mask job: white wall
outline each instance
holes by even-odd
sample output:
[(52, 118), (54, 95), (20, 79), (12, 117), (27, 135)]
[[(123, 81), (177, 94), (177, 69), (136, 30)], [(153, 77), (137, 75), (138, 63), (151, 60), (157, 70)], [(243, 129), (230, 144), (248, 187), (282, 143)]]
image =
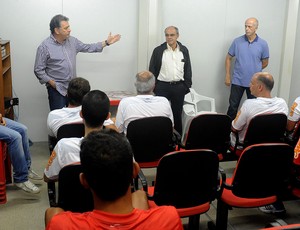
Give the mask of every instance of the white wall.
[(0, 37), (11, 41), (13, 86), (16, 96), (20, 98), (19, 115), (19, 121), (28, 126), (29, 130), (29, 137), (34, 141), (43, 141), (47, 140), (46, 120), (49, 109), (46, 88), (39, 83), (33, 72), (36, 49), (45, 38), (50, 35), (49, 24), (52, 17), (57, 14), (65, 14), (70, 20), (70, 25), (72, 30), (71, 34), (84, 42), (89, 43), (101, 41), (105, 40), (110, 32), (114, 33), (120, 33), (122, 37), (120, 42), (104, 49), (103, 53), (99, 54), (79, 54), (77, 57), (77, 75), (89, 79), (92, 89), (111, 90), (133, 90), (133, 77), (136, 73), (137, 67), (137, 11), (138, 1), (130, 0), (115, 0), (105, 1), (89, 0), (85, 1), (75, 0), (28, 0), (24, 1), (16, 0), (1, 0), (0, 29)]
[[(180, 32), (180, 36), (179, 40), (189, 48), (191, 58), (193, 74), (193, 87), (201, 94), (210, 96), (216, 98), (216, 108), (218, 112), (226, 113), (228, 105), (229, 92), (230, 88), (224, 85), (225, 77), (225, 58), (232, 40), (236, 37), (244, 34), (244, 22), (249, 17), (256, 17), (259, 21), (258, 35), (268, 42), (270, 51), (270, 56), (269, 65), (265, 70), (271, 72), (275, 79), (275, 86), (273, 90), (273, 95), (277, 95), (278, 84), (281, 56), (281, 51), (284, 27), (286, 2), (281, 0), (254, 0), (250, 1), (240, 0), (217, 0), (211, 1), (187, 0), (183, 1), (179, 0), (163, 0), (163, 27), (170, 25), (174, 25), (178, 27)], [(162, 40), (164, 39), (162, 31), (160, 35)]]
[(288, 103), (289, 101), (289, 106), (291, 106), (295, 98), (298, 98), (296, 97), (300, 96), (300, 89), (299, 91), (300, 85), (300, 70), (299, 66), (300, 60), (300, 18), (298, 14), (298, 21), (297, 28), (296, 41), (294, 53), (294, 57), (292, 73), (292, 83), (290, 89), (290, 97)]
[[(215, 97), (218, 112), (226, 112), (228, 104), (229, 88), (224, 85), (225, 70), (224, 65), (225, 57), (230, 44), (235, 37), (244, 34), (244, 22), (246, 18), (254, 16), (258, 18), (260, 23), (258, 31), (258, 35), (268, 41), (270, 50), (270, 62), (266, 70), (272, 73), (275, 78), (274, 96), (278, 93), (282, 52), (287, 5), (289, 1), (299, 1), (297, 0), (254, 0), (250, 1), (242, 0), (134, 0), (85, 0), (0, 0), (1, 4), (0, 25), (0, 37), (11, 40), (14, 91), (20, 99), (20, 112), (19, 121), (29, 126), (29, 136), (34, 141), (47, 141), (46, 118), (49, 111), (46, 89), (39, 84), (33, 73), (33, 67), (36, 49), (42, 40), (49, 36), (49, 21), (55, 14), (62, 13), (69, 17), (73, 36), (77, 37), (84, 42), (92, 42), (105, 40), (109, 32), (122, 34), (121, 42), (105, 49), (102, 54), (79, 54), (77, 60), (77, 70), (78, 76), (87, 78), (91, 83), (93, 89), (112, 90), (133, 90), (133, 77), (137, 71), (147, 68), (153, 48), (165, 40), (163, 31), (166, 26), (173, 25), (178, 26), (180, 33), (180, 41), (189, 48), (193, 71), (193, 86), (199, 93), (210, 96)], [(295, 70), (293, 74), (299, 76), (299, 73)]]

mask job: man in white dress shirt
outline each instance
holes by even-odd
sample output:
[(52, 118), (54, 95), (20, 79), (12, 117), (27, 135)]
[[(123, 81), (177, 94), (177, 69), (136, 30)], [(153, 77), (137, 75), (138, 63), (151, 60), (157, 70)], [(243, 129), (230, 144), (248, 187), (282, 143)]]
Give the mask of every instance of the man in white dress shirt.
[(189, 88), (191, 88), (192, 82), (192, 72), (190, 58), (188, 49), (177, 40), (179, 36), (179, 32), (177, 27), (173, 26), (170, 26), (165, 29), (166, 42), (155, 48), (153, 51), (150, 62), (149, 69), (154, 75), (156, 79), (156, 84), (154, 92), (157, 96), (161, 96), (165, 97), (170, 101), (173, 114), (174, 118), (174, 127), (176, 131), (180, 134), (182, 133), (182, 115), (184, 99), (185, 95), (189, 92)]

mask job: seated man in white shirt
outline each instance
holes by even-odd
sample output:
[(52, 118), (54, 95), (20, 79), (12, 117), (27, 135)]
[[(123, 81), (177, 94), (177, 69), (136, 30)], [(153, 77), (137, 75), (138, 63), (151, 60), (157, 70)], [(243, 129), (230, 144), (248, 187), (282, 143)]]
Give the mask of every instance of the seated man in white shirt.
[[(284, 113), (286, 116), (288, 113), (288, 107), (284, 99), (275, 97), (271, 97), (271, 91), (274, 84), (274, 80), (271, 74), (266, 72), (259, 72), (254, 74), (251, 80), (250, 85), (250, 90), (252, 95), (257, 98), (251, 99), (247, 99), (243, 104), (235, 119), (232, 123), (232, 129), (234, 132), (238, 132), (240, 142), (243, 142), (247, 128), (251, 119), (257, 115), (262, 114), (269, 113)], [(262, 207), (260, 207), (260, 211), (267, 213), (285, 213), (285, 208), (282, 202), (279, 200), (273, 204)], [(234, 146), (236, 140), (234, 134), (231, 134), (231, 145)]]
[(171, 107), (169, 101), (165, 97), (157, 96), (153, 96), (153, 90), (155, 86), (155, 77), (151, 72), (147, 71), (142, 71), (136, 75), (135, 87), (138, 95), (131, 97), (127, 97), (121, 100), (119, 104), (116, 116), (116, 126), (119, 132), (126, 134), (128, 125), (130, 122), (137, 119), (146, 117), (161, 116), (169, 117), (174, 125), (173, 115)]
[(297, 124), (300, 120), (300, 96), (294, 100), (294, 101), (290, 109), (290, 110), (287, 123), (286, 129), (288, 136), (292, 141), (293, 138), (293, 133), (297, 125)]
[[(250, 90), (252, 95), (257, 98), (251, 99), (247, 99), (243, 104), (235, 119), (233, 120), (232, 125), (232, 130), (238, 133), (240, 142), (243, 143), (244, 138), (249, 124), (250, 120), (257, 115), (261, 114), (272, 113), (284, 113), (286, 116), (288, 113), (288, 107), (284, 99), (276, 97), (271, 97), (271, 91), (274, 84), (274, 80), (271, 74), (266, 72), (259, 72), (254, 74), (251, 80), (250, 85)], [(234, 134), (231, 132), (231, 145), (235, 146), (236, 139)]]
[[(85, 128), (85, 137), (92, 131), (102, 129), (105, 120), (109, 119), (110, 114), (109, 110), (110, 106), (110, 102), (109, 99), (105, 93), (99, 90), (92, 90), (86, 94), (83, 98), (82, 103), (82, 107), (80, 112), (80, 116), (82, 117)], [(55, 147), (50, 157), (47, 165), (44, 171), (44, 182), (57, 181), (59, 173), (62, 167), (76, 162), (80, 162), (79, 151), (80, 153), (80, 145), (83, 138), (64, 138), (59, 141)]]
[[(47, 119), (48, 134), (52, 137), (57, 137), (57, 132), (60, 127), (65, 124), (72, 123), (82, 123), (82, 119), (79, 113), (81, 109), (82, 100), (85, 94), (90, 91), (90, 86), (89, 82), (85, 79), (80, 77), (78, 77), (71, 80), (69, 84), (67, 94), (69, 105), (61, 109), (57, 109), (50, 112)], [(104, 126), (108, 128), (115, 128), (113, 121), (109, 119), (104, 122)]]

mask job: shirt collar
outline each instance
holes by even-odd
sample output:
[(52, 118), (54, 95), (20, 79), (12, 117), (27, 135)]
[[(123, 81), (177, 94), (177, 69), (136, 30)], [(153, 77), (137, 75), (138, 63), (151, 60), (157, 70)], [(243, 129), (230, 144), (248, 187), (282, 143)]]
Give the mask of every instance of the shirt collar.
[(135, 97), (142, 98), (149, 98), (154, 97), (154, 95), (148, 94), (139, 94)]
[(50, 37), (55, 43), (60, 44), (61, 44), (61, 45), (65, 43), (67, 41), (62, 42), (64, 43), (59, 43), (55, 37), (54, 38), (53, 34), (50, 34)]
[[(180, 47), (177, 41), (177, 45), (174, 51), (180, 51)], [(167, 44), (167, 48), (168, 50), (172, 50), (173, 51), (172, 47), (168, 45), (168, 42)]]
[[(257, 33), (255, 38), (251, 43), (256, 42), (257, 42), (258, 38), (258, 37)], [(248, 39), (248, 38), (245, 33), (244, 37), (246, 41), (250, 43)]]

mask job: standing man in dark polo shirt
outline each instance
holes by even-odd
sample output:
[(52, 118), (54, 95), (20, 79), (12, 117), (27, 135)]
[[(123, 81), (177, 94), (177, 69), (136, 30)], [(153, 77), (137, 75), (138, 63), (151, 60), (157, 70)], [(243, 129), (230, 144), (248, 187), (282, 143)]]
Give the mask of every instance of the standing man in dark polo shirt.
[(189, 92), (189, 88), (191, 87), (192, 83), (192, 74), (190, 58), (188, 49), (179, 42), (177, 40), (179, 36), (179, 32), (177, 27), (173, 26), (170, 26), (165, 29), (166, 42), (155, 48), (150, 61), (149, 70), (153, 73), (156, 78), (156, 84), (154, 92), (157, 96), (164, 96), (170, 101), (173, 114), (174, 118), (174, 127), (178, 133), (182, 134), (182, 114), (184, 98), (185, 94)]

